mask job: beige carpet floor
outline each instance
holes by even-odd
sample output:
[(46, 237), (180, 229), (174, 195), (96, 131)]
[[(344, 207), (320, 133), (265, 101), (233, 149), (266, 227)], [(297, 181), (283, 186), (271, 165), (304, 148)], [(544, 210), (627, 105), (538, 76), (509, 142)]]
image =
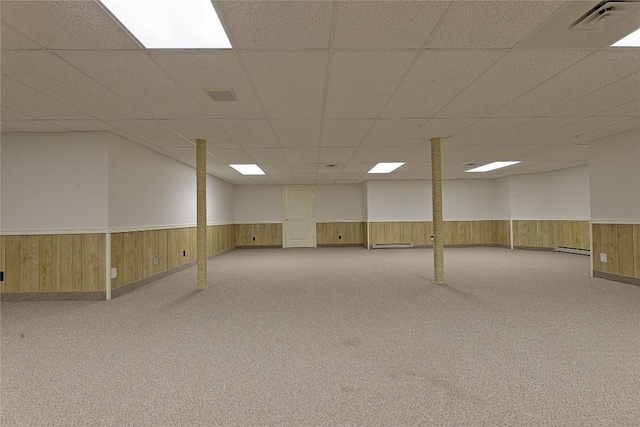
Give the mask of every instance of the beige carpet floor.
[(575, 255), (490, 248), (446, 249), (446, 286), (432, 284), (432, 250), (368, 250), (357, 248), (236, 250), (210, 261), (210, 288), (203, 292), (195, 291), (195, 267), (178, 273), (108, 302), (38, 302), (1, 304), (0, 382), (2, 426), (132, 426), (289, 425), (294, 426), (359, 425), (382, 426), (640, 426), (640, 288), (589, 277), (589, 258)]

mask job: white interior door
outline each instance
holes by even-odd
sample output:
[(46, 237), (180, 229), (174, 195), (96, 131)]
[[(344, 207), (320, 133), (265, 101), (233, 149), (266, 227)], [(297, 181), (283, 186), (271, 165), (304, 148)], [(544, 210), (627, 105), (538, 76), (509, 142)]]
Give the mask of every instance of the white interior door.
[(315, 186), (293, 185), (284, 187), (284, 206), (283, 247), (287, 248), (300, 247), (316, 247), (316, 239), (315, 232), (316, 228), (315, 219)]

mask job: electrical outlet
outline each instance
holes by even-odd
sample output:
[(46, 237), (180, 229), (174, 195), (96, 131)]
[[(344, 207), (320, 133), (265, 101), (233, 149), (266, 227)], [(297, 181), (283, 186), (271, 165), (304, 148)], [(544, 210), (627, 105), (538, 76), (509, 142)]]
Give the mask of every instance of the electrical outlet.
[(3, 282), (4, 280), (4, 271), (0, 271), (0, 282)]
[(113, 279), (117, 278), (117, 267), (113, 267), (112, 269), (111, 267), (111, 279)]
[(605, 253), (600, 253), (600, 262), (605, 263), (609, 262), (607, 260), (607, 254)]
[(252, 239), (254, 242), (256, 239), (254, 235)]
[(430, 241), (433, 242), (434, 241), (434, 237), (432, 234), (430, 237)]
[(342, 237), (343, 236), (339, 235), (338, 238), (341, 239)]
[(183, 257), (186, 257), (186, 250), (183, 250)]

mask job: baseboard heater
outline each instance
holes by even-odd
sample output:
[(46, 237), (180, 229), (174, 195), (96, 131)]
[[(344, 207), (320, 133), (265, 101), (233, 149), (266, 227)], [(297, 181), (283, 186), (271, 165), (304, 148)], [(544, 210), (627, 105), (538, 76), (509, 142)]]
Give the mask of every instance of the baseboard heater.
[(590, 254), (590, 250), (588, 249), (577, 248), (573, 247), (563, 246), (556, 246), (554, 251), (574, 254), (585, 255), (589, 256)]
[(379, 249), (398, 248), (413, 248), (414, 246), (413, 244), (409, 243), (375, 243), (372, 248), (375, 249)]

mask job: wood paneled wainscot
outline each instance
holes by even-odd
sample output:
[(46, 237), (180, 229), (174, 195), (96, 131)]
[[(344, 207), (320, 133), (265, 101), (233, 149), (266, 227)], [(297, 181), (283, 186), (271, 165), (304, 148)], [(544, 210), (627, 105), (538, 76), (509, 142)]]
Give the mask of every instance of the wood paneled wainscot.
[[(593, 276), (640, 286), (640, 224), (592, 224), (593, 242)], [(601, 253), (606, 255), (606, 262), (601, 262)]]
[(282, 223), (261, 223), (259, 224), (235, 224), (235, 246), (239, 248), (254, 247), (282, 247)]
[[(117, 269), (117, 277), (112, 279), (112, 291), (134, 283), (142, 285), (146, 283), (145, 279), (157, 279), (159, 274), (164, 273), (169, 274), (177, 269), (191, 265), (195, 262), (197, 254), (197, 240), (195, 227), (115, 233), (111, 233), (111, 267)], [(229, 225), (207, 226), (207, 251), (210, 256), (234, 247), (234, 225)], [(118, 295), (121, 291), (116, 291), (114, 296)]]
[(584, 249), (589, 249), (590, 245), (588, 221), (572, 220), (513, 220), (513, 225), (514, 247), (519, 248), (529, 248), (552, 249), (558, 246), (563, 246)]
[(3, 299), (16, 299), (16, 295), (9, 298), (7, 294), (25, 294), (23, 299), (47, 299), (44, 295), (61, 294), (58, 298), (73, 297), (68, 293), (82, 293), (83, 299), (104, 299), (106, 279), (105, 234), (57, 234), (55, 235), (16, 235), (0, 236), (0, 270), (4, 272), (4, 281), (0, 282), (0, 290), (3, 294)]
[(365, 245), (365, 237), (363, 232), (366, 232), (366, 223), (360, 222), (317, 222), (316, 226), (317, 246), (361, 246)]
[[(509, 237), (509, 220), (479, 220), (477, 221), (444, 221), (445, 245), (450, 246), (472, 245), (493, 246), (499, 245), (506, 246), (510, 245)], [(370, 246), (377, 243), (410, 243), (417, 247), (424, 246), (432, 246), (431, 238), (432, 232), (432, 222), (370, 222)]]

